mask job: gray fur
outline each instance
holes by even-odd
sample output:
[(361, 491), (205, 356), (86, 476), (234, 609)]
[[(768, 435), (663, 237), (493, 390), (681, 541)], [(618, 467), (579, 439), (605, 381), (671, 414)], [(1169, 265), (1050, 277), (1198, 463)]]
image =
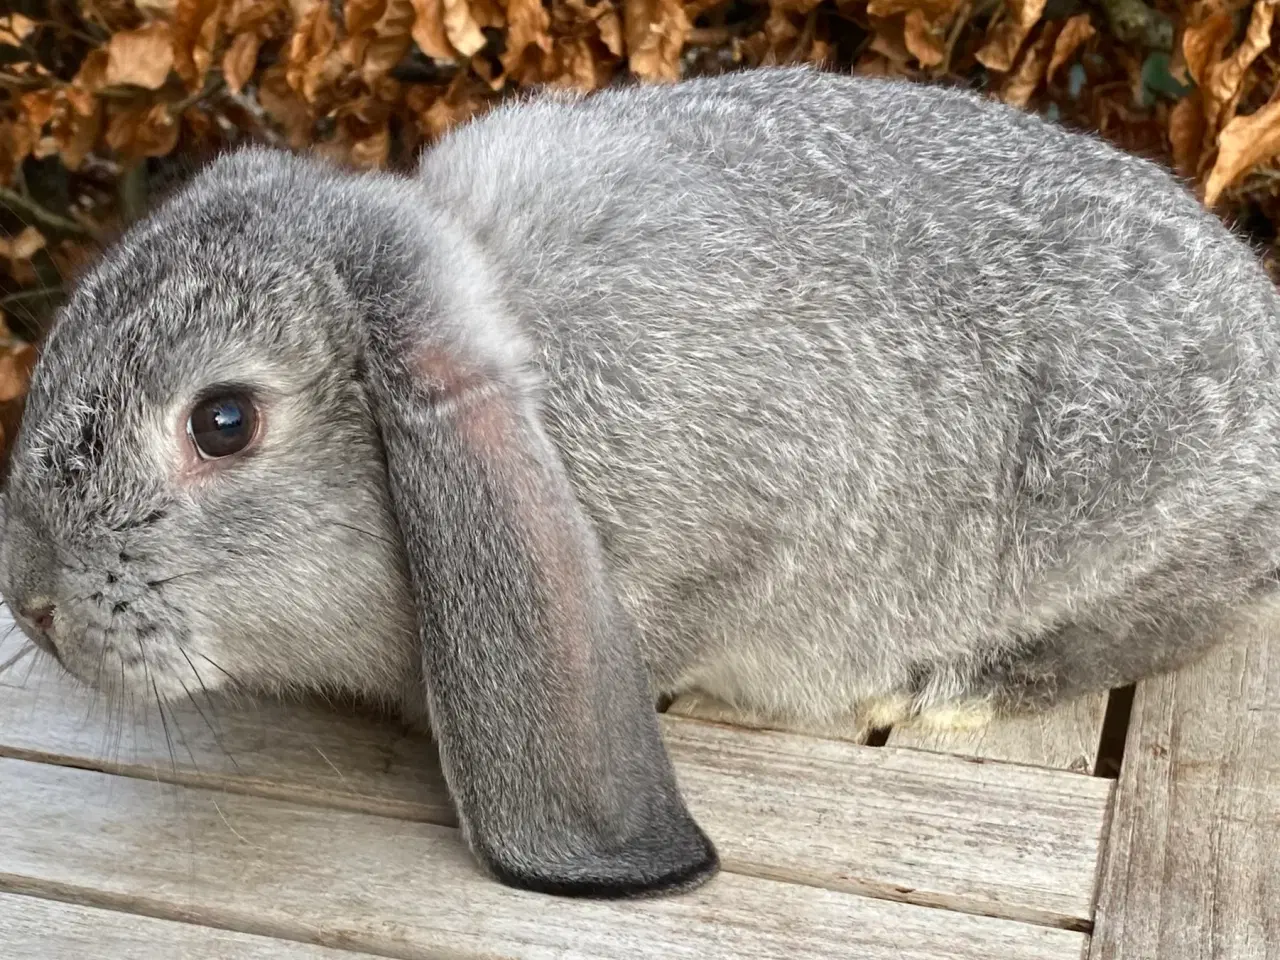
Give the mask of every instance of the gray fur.
[[(558, 892), (612, 895), (689, 887), (715, 872), (715, 854), (680, 801), (647, 697), (700, 690), (753, 714), (813, 724), (835, 722), (872, 698), (906, 697), (917, 712), (980, 698), (1006, 710), (1034, 708), (1169, 669), (1198, 655), (1273, 584), (1280, 553), (1280, 298), (1249, 250), (1159, 167), (970, 93), (793, 69), (770, 69), (658, 87), (539, 97), (461, 128), (424, 156), (418, 179), (351, 175), (294, 156), (252, 148), (222, 158), (120, 241), (76, 289), (37, 366), (7, 489), (0, 589), (17, 610), (56, 601), (54, 643), (65, 667), (91, 684), (181, 696), (187, 688), (336, 689), (387, 701), (433, 726), (468, 838), (481, 861), (504, 881)], [(195, 390), (231, 378), (260, 390), (267, 426), (258, 450), (194, 483), (181, 477), (182, 421)]]

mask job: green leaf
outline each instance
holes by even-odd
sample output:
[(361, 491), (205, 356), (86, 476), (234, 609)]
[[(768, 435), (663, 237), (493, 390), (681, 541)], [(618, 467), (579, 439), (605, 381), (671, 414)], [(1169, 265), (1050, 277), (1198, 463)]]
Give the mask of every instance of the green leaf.
[(1170, 55), (1164, 52), (1151, 52), (1144, 62), (1141, 73), (1145, 106), (1150, 106), (1158, 95), (1162, 95), (1175, 100), (1181, 99), (1191, 92), (1192, 87), (1181, 84), (1169, 71)]

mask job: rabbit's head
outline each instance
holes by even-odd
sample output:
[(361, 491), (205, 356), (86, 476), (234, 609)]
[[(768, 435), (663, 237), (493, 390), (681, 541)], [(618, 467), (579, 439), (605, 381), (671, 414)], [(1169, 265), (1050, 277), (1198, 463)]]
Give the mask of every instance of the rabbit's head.
[(330, 271), (292, 255), (282, 234), (247, 210), (222, 209), (201, 215), (188, 208), (168, 210), (125, 237), (73, 294), (42, 351), (11, 462), (3, 543), (3, 589), (21, 625), (73, 675), (96, 687), (170, 697), (232, 685), (250, 689), (347, 688), (378, 697), (392, 696), (411, 669), (414, 631), (403, 557), (387, 493), (384, 462), (365, 393), (355, 373), (359, 355), (354, 302)]
[(537, 418), (526, 354), (475, 250), (413, 181), (345, 174), (289, 154), (255, 149), (225, 156), (124, 236), (78, 285), (42, 349), (3, 494), (0, 589), (25, 633), (79, 679), (99, 689), (170, 699), (216, 690), (349, 692), (428, 715), (467, 838), (485, 866), (506, 883), (567, 894), (618, 896), (689, 886), (715, 873), (716, 855), (679, 798), (627, 617), (610, 592), (598, 547)]

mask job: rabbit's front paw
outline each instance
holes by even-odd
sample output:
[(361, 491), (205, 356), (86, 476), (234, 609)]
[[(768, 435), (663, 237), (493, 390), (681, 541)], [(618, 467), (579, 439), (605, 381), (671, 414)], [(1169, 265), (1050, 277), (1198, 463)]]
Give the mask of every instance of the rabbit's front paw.
[(761, 726), (760, 720), (750, 712), (735, 707), (716, 697), (700, 692), (688, 692), (677, 696), (670, 704), (665, 711), (668, 715), (707, 722), (749, 727)]
[[(754, 730), (771, 731), (863, 743), (876, 726), (861, 709), (829, 716), (813, 716), (800, 711), (791, 711), (780, 714), (734, 705), (701, 691), (683, 693), (676, 697), (665, 711), (668, 715), (690, 720), (729, 725)], [(873, 714), (876, 720), (897, 715), (898, 703), (886, 701)]]
[(924, 709), (911, 721), (911, 725), (921, 729), (935, 732), (954, 731), (975, 731), (988, 725), (996, 718), (996, 711), (993, 704), (987, 699), (970, 699), (946, 702)]
[(914, 711), (912, 699), (904, 694), (893, 694), (884, 696), (870, 697), (858, 703), (855, 713), (861, 726), (865, 727), (868, 731), (886, 729), (909, 721)]

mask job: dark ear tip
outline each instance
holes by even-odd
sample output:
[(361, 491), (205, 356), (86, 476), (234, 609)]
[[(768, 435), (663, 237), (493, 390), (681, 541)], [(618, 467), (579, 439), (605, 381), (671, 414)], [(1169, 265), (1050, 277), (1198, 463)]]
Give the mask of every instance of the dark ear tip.
[(601, 857), (566, 863), (520, 864), (504, 863), (496, 858), (485, 858), (487, 868), (499, 882), (511, 887), (562, 897), (601, 899), (635, 899), (682, 893), (695, 889), (710, 880), (719, 872), (720, 864), (716, 847), (696, 825), (688, 837), (672, 849), (652, 851), (621, 851), (616, 857)]

